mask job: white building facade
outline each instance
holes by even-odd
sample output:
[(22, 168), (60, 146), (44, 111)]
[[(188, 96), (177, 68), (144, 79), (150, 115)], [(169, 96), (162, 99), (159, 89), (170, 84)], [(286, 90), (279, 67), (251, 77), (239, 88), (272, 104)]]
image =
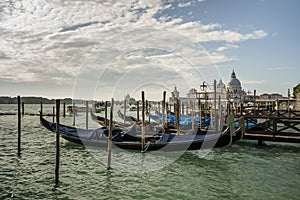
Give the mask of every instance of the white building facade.
[(246, 93), (242, 88), (241, 82), (236, 77), (236, 75), (234, 71), (233, 71), (231, 75), (231, 77), (227, 84), (226, 88), (227, 98), (230, 102), (237, 103), (239, 103), (244, 100), (244, 98), (246, 95)]

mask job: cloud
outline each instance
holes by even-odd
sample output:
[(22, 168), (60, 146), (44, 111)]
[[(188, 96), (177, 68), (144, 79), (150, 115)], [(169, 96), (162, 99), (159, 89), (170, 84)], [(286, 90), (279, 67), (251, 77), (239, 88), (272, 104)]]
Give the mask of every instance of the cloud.
[(226, 44), (225, 46), (221, 46), (216, 49), (217, 52), (222, 52), (226, 50), (234, 49), (238, 48), (238, 45), (230, 44)]
[[(237, 43), (242, 41), (267, 37), (267, 32), (260, 30), (245, 34), (223, 28), (221, 24), (213, 23), (204, 24), (198, 21), (185, 22), (182, 17), (174, 17), (167, 14), (159, 17), (157, 16), (172, 7), (171, 3), (158, 0), (129, 2), (125, 0), (114, 1), (110, 0), (97, 0), (93, 1), (81, 0), (68, 1), (62, 0), (25, 0), (21, 3), (17, 0), (3, 2), (1, 15), (0, 34), (0, 68), (1, 72), (0, 79), (5, 82), (44, 82), (48, 84), (70, 84), (80, 72), (94, 71), (94, 75), (101, 74), (104, 69), (111, 64), (119, 63), (116, 70), (131, 70), (143, 65), (159, 63), (164, 66), (168, 66), (176, 72), (189, 76), (185, 71), (188, 65), (200, 69), (215, 68), (214, 64), (234, 61), (236, 58), (229, 57), (222, 53), (226, 49), (237, 48)], [(206, 52), (200, 43), (216, 42), (220, 41), (227, 43), (226, 45), (217, 47), (217, 52)], [(203, 1), (190, 1), (192, 2), (179, 3), (177, 7), (187, 7)], [(128, 54), (129, 51), (137, 52), (141, 52), (134, 54)], [(83, 71), (82, 66), (89, 66)], [(122, 62), (117, 58), (124, 58)], [(126, 60), (123, 55), (127, 55)], [(165, 49), (167, 53), (163, 53)]]
[(267, 33), (262, 30), (256, 31), (255, 31), (252, 33), (243, 35), (243, 34), (229, 30), (218, 30), (216, 31), (212, 31), (208, 32), (200, 33), (196, 36), (196, 39), (200, 42), (222, 41), (223, 41), (231, 43), (240, 42), (247, 40), (254, 39), (259, 39), (267, 36)]
[(184, 8), (182, 7), (188, 7), (192, 5), (193, 4), (189, 1), (190, 2), (180, 2), (178, 5), (178, 7)]

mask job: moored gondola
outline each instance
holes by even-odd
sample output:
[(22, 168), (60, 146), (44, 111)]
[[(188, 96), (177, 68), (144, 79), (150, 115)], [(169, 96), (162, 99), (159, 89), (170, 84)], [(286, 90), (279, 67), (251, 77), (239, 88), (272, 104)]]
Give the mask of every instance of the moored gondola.
[[(223, 131), (219, 133), (215, 132), (204, 135), (178, 135), (171, 133), (165, 133), (161, 135), (153, 135), (145, 137), (145, 142), (146, 144), (144, 148), (142, 148), (141, 143), (141, 137), (136, 135), (136, 134), (134, 125), (128, 129), (124, 130), (120, 129), (114, 129), (112, 135), (113, 147), (117, 147), (122, 149), (133, 150), (143, 150), (147, 147), (147, 151), (154, 151), (158, 150), (165, 151), (181, 151), (190, 150), (207, 149), (219, 147), (223, 147), (227, 145), (236, 140), (231, 134), (228, 127)], [(107, 142), (108, 130), (105, 126), (95, 130), (86, 130), (68, 126), (60, 125), (60, 133), (63, 138), (69, 141), (79, 144), (83, 144), (87, 146), (107, 147)], [(49, 130), (55, 133), (56, 129), (56, 124), (48, 121), (41, 116), (40, 119), (41, 124)], [(240, 136), (236, 135), (235, 137), (237, 138)]]

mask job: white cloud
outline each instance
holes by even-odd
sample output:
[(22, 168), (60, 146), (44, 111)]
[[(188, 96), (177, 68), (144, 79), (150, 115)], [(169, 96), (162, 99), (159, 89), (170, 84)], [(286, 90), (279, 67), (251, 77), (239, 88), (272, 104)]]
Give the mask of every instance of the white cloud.
[(229, 30), (219, 30), (217, 31), (213, 31), (201, 33), (197, 34), (196, 39), (200, 42), (219, 41), (225, 41), (231, 43), (239, 42), (252, 39), (259, 39), (267, 36), (267, 33), (261, 30), (259, 31), (255, 31), (252, 33), (243, 35), (243, 34)]
[(216, 49), (217, 52), (221, 52), (227, 50), (234, 49), (238, 48), (238, 45), (230, 44), (226, 44), (225, 46), (221, 46)]
[(188, 1), (189, 2), (180, 2), (178, 5), (178, 7), (184, 8), (182, 7), (188, 7), (192, 5), (192, 2)]
[[(172, 6), (159, 0), (144, 1), (110, 0), (96, 0), (92, 1), (80, 0), (69, 1), (63, 0), (25, 0), (21, 2), (17, 0), (12, 0), (4, 3), (0, 27), (0, 68), (1, 72), (0, 79), (6, 81), (19, 82), (42, 81), (52, 84), (63, 84), (72, 82), (83, 65), (91, 66), (90, 70), (98, 70), (110, 64), (107, 60), (129, 51), (153, 48), (168, 50), (176, 53), (177, 57), (172, 54), (161, 55), (159, 54), (150, 58), (141, 53), (137, 57), (131, 56), (125, 59), (120, 68), (128, 70), (133, 69), (142, 64), (158, 62), (166, 66), (171, 66), (175, 71), (185, 73), (184, 61), (177, 56), (181, 56), (192, 65), (198, 68), (213, 67), (217, 63), (230, 62), (236, 60), (221, 53), (226, 49), (237, 48), (237, 43), (242, 41), (266, 37), (267, 33), (262, 30), (258, 30), (247, 34), (242, 34), (232, 30), (225, 29), (219, 24), (203, 24), (198, 21), (186, 22), (180, 17), (164, 16), (157, 19), (155, 15)], [(224, 41), (228, 44), (217, 48), (217, 53), (208, 53), (203, 51), (199, 43)], [(179, 3), (178, 7), (186, 7), (198, 2)], [(87, 59), (97, 55), (98, 57), (93, 64)], [(95, 47), (100, 54), (90, 55)]]

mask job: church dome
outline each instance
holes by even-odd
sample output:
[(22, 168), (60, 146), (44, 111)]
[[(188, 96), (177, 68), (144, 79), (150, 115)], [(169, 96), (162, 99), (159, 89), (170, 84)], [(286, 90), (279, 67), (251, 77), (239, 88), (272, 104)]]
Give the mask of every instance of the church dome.
[(241, 87), (241, 83), (240, 82), (236, 77), (234, 70), (231, 75), (231, 79), (229, 81), (227, 85), (230, 87), (233, 87), (231, 86), (236, 87)]

